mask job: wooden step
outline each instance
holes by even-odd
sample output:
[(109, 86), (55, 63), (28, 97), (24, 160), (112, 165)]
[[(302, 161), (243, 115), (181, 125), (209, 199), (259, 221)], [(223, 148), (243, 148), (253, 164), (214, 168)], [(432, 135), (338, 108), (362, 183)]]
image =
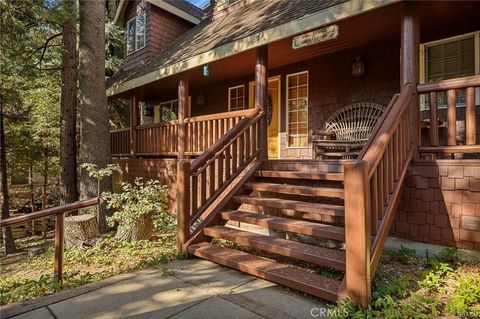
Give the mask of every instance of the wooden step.
[(204, 229), (204, 234), (211, 237), (232, 241), (241, 245), (276, 254), (335, 269), (345, 271), (345, 254), (343, 251), (324, 248), (317, 246), (279, 238), (268, 236), (258, 234), (221, 226), (212, 226)]
[(274, 198), (266, 198), (246, 196), (234, 196), (234, 201), (241, 204), (247, 204), (257, 206), (291, 210), (301, 212), (314, 214), (319, 215), (325, 215), (341, 217), (344, 216), (344, 207), (339, 205), (335, 205), (318, 203), (313, 203), (302, 201), (290, 200)]
[(254, 176), (258, 177), (271, 178), (299, 179), (306, 180), (316, 180), (337, 181), (344, 181), (344, 174), (340, 172), (321, 172), (299, 171), (280, 171), (262, 170), (254, 172)]
[(335, 226), (292, 219), (274, 216), (268, 216), (261, 214), (238, 211), (229, 211), (225, 212), (222, 212), (222, 219), (229, 220), (252, 224), (277, 230), (297, 233), (312, 236), (331, 239), (335, 240), (344, 241), (344, 228)]
[(340, 188), (322, 187), (316, 187), (297, 185), (281, 184), (271, 183), (255, 182), (245, 183), (244, 187), (256, 191), (260, 191), (271, 192), (294, 195), (310, 196), (329, 197), (344, 199), (344, 190)]
[(311, 273), (296, 267), (276, 262), (272, 260), (252, 255), (248, 253), (227, 248), (219, 248), (207, 243), (200, 243), (188, 247), (189, 253), (198, 257), (203, 258), (222, 265), (239, 270), (266, 280), (274, 282), (284, 286), (304, 292), (309, 294), (332, 302), (336, 302), (338, 292), (341, 282), (337, 280), (332, 279)]

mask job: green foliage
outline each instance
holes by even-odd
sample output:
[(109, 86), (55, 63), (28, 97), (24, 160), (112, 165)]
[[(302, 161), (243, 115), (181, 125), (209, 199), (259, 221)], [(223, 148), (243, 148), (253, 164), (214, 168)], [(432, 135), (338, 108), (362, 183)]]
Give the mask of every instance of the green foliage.
[(173, 220), (171, 216), (168, 212), (166, 203), (167, 197), (167, 187), (161, 184), (159, 181), (151, 180), (143, 183), (142, 178), (136, 178), (133, 184), (126, 182), (122, 182), (122, 192), (118, 193), (114, 193), (106, 192), (102, 194), (102, 198), (107, 202), (107, 207), (115, 209), (113, 215), (107, 218), (107, 222), (112, 226), (117, 222), (121, 222), (123, 227), (129, 228), (136, 225), (137, 221), (147, 215), (151, 215), (156, 229), (161, 230), (167, 229), (173, 225)]
[(416, 262), (417, 258), (416, 252), (415, 249), (410, 249), (402, 245), (400, 246), (402, 247), (398, 250), (389, 249), (384, 253), (387, 255), (395, 261), (404, 264), (412, 264)]
[(455, 292), (449, 301), (446, 306), (446, 310), (450, 313), (467, 318), (480, 318), (480, 277), (469, 276), (465, 278), (459, 278), (455, 283)]
[(457, 277), (453, 269), (449, 264), (440, 262), (436, 262), (431, 269), (426, 272), (424, 279), (418, 282), (420, 286), (430, 291), (444, 292), (444, 287), (445, 283), (444, 283), (443, 279), (448, 278), (453, 278)]
[(119, 71), (123, 63), (124, 32), (123, 29), (117, 26), (111, 21), (107, 21), (105, 27), (105, 31), (106, 43), (105, 47), (106, 53), (106, 62), (105, 60), (106, 75), (110, 76)]
[[(367, 309), (360, 309), (348, 300), (335, 311), (341, 314), (345, 311), (347, 315), (330, 316), (330, 318), (380, 318), (384, 319), (423, 318), (451, 317), (456, 316), (463, 318), (480, 318), (480, 278), (478, 274), (478, 269), (472, 271), (467, 275), (460, 275), (454, 266), (461, 266), (465, 261), (455, 249), (445, 249), (435, 258), (428, 260), (427, 269), (423, 273), (420, 281), (413, 278), (422, 271), (416, 265), (426, 264), (424, 260), (414, 257), (414, 251), (403, 247), (398, 251), (388, 251), (374, 279), (372, 287), (372, 300)], [(395, 278), (385, 269), (398, 269), (403, 268), (403, 274)]]
[(116, 171), (121, 172), (120, 167), (116, 164), (108, 164), (106, 167), (102, 168), (98, 168), (97, 164), (89, 163), (85, 163), (81, 165), (82, 166), (80, 167), (86, 169), (90, 177), (92, 177), (98, 180), (101, 180), (112, 175)]
[(24, 273), (18, 274), (18, 271), (11, 274), (2, 273), (0, 280), (0, 305), (15, 302), (21, 302), (69, 288), (77, 287), (115, 275), (141, 268), (165, 263), (176, 258), (175, 241), (175, 234), (173, 233), (153, 241), (141, 241), (129, 242), (115, 240), (110, 234), (101, 240), (96, 246), (85, 249), (73, 248), (65, 251), (64, 258), (64, 280), (62, 284), (53, 282), (53, 269), (54, 251), (53, 246), (43, 254), (31, 259), (26, 259), (21, 262), (19, 269), (24, 269)]

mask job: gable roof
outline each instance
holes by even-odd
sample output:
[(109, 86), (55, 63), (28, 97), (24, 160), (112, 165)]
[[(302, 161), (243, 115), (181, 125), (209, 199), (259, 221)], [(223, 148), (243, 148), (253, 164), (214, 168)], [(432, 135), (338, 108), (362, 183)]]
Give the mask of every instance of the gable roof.
[(114, 95), (158, 80), (195, 67), (237, 54), (244, 51), (328, 24), (332, 23), (338, 20), (389, 4), (399, 0), (320, 0), (316, 1), (294, 0), (257, 0), (238, 10), (213, 20), (205, 19), (195, 27), (185, 33), (176, 40), (165, 50), (141, 67), (127, 71), (120, 71), (107, 80), (107, 95)]
[[(197, 24), (203, 19), (205, 13), (199, 8), (185, 0), (147, 0), (148, 2), (183, 19), (192, 23)], [(120, 0), (116, 12), (114, 19), (114, 24), (119, 25), (123, 24), (123, 16), (129, 0)]]

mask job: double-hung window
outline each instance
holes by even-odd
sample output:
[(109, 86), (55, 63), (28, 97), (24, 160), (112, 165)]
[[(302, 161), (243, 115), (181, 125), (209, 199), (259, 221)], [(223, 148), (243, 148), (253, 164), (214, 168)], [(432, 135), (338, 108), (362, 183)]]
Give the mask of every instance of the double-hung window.
[[(469, 34), (427, 43), (421, 46), (421, 53), (422, 57), (421, 62), (423, 66), (421, 69), (420, 81), (424, 83), (433, 82), (449, 79), (480, 74), (480, 49), (479, 32)], [(437, 97), (438, 108), (444, 108), (447, 106), (447, 98), (445, 92), (438, 92)], [(465, 90), (457, 90), (456, 98), (457, 106), (465, 106)], [(428, 109), (428, 96), (426, 96), (422, 104), (422, 110)]]
[(302, 148), (307, 147), (308, 141), (308, 71), (287, 75), (287, 147), (293, 147)]
[(137, 51), (145, 47), (146, 41), (146, 18), (145, 11), (144, 11), (138, 15), (134, 18), (128, 21), (127, 26), (127, 55)]
[(245, 108), (245, 92), (244, 85), (239, 85), (241, 86), (230, 87), (228, 90), (228, 102), (229, 100), (228, 107), (229, 111), (242, 110)]

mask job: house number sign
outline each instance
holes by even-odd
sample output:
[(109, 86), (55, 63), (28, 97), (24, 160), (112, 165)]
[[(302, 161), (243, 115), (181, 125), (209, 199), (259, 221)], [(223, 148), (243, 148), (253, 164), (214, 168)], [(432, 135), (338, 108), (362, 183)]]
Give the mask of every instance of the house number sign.
[(315, 44), (334, 39), (338, 37), (339, 28), (338, 25), (332, 25), (322, 28), (300, 35), (293, 38), (292, 43), (292, 49), (298, 49), (304, 47), (310, 46)]

